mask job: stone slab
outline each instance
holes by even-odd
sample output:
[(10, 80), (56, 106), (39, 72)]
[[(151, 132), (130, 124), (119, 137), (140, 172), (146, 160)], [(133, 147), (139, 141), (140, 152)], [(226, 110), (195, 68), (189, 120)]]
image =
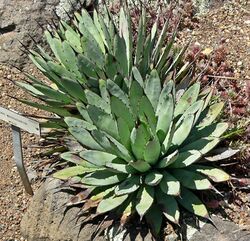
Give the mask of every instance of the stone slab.
[[(95, 225), (87, 224), (80, 231), (80, 226), (81, 218), (77, 224), (74, 219), (80, 209), (78, 206), (71, 209), (64, 215), (64, 206), (72, 194), (64, 192), (58, 192), (58, 186), (62, 183), (58, 180), (48, 179), (39, 189), (35, 194), (31, 203), (21, 223), (21, 231), (23, 236), (29, 241), (89, 241), (92, 233), (95, 229)], [(250, 233), (242, 230), (235, 224), (231, 222), (223, 220), (218, 217), (213, 217), (214, 222), (218, 228), (218, 230), (212, 225), (207, 223), (203, 225), (200, 232), (192, 230), (189, 226), (187, 232), (189, 237), (188, 241), (250, 241)], [(141, 236), (133, 235), (133, 229), (130, 235), (125, 237), (125, 241), (151, 241), (150, 237), (146, 235), (142, 238)], [(108, 240), (116, 241), (122, 241), (125, 235), (120, 235)], [(95, 241), (103, 241), (107, 240), (104, 236), (95, 238)], [(176, 236), (166, 238), (166, 240), (177, 241)]]

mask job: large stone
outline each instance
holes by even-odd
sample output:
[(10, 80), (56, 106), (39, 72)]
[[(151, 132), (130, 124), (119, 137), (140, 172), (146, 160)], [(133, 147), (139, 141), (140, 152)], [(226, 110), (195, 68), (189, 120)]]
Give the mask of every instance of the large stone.
[[(43, 34), (43, 29), (39, 26), (47, 27), (49, 22), (53, 19), (56, 23), (57, 19), (54, 13), (55, 11), (59, 17), (64, 20), (68, 18), (67, 12), (73, 14), (74, 9), (79, 9), (80, 5), (80, 2), (84, 2), (88, 7), (98, 3), (98, 0), (0, 0), (0, 64), (13, 64), (20, 67), (29, 62), (28, 56), (19, 49), (23, 46), (19, 43), (21, 42), (30, 49), (33, 49), (34, 43), (29, 35), (30, 35), (39, 43), (43, 44), (42, 38)], [(205, 12), (214, 0), (193, 0), (198, 12), (201, 13)], [(217, 1), (223, 1), (221, 0), (215, 0)], [(177, 0), (182, 1), (184, 0)]]
[(200, 14), (206, 13), (208, 11), (210, 3), (211, 3), (211, 0), (193, 0), (193, 3), (196, 8), (196, 11)]
[[(21, 222), (21, 231), (23, 236), (29, 241), (89, 241), (92, 234), (96, 227), (95, 225), (88, 224), (83, 227), (80, 227), (81, 219), (76, 223), (74, 219), (80, 210), (79, 206), (72, 208), (65, 212), (65, 204), (70, 198), (72, 194), (65, 192), (59, 191), (60, 181), (52, 179), (48, 179), (45, 183), (44, 182), (35, 194), (31, 203)], [(209, 241), (213, 240), (220, 241), (246, 241), (250, 240), (250, 233), (245, 231), (241, 231), (237, 225), (229, 221), (222, 220), (221, 218), (213, 217), (213, 220), (218, 229), (208, 223), (202, 223), (200, 232), (193, 228), (191, 224), (182, 227), (183, 233), (186, 233), (187, 240), (192, 241)], [(151, 241), (150, 237), (144, 229), (132, 226), (129, 231), (125, 230), (120, 234), (112, 236), (112, 232), (108, 232), (105, 237), (101, 236), (97, 237), (94, 241), (103, 241), (107, 240), (118, 241)], [(178, 239), (176, 235), (169, 235), (166, 240), (171, 241), (177, 241)], [(118, 227), (114, 226), (114, 230)], [(137, 234), (139, 230), (141, 234)], [(144, 232), (146, 236), (142, 236)], [(130, 235), (124, 235), (128, 233)]]
[[(57, 191), (61, 183), (59, 180), (51, 179), (47, 179), (36, 192), (30, 204), (28, 209), (23, 218), (21, 224), (21, 234), (29, 241), (89, 241), (93, 232), (97, 226), (95, 225), (88, 224), (83, 227), (80, 226), (82, 219), (81, 217), (76, 224), (75, 220), (76, 216), (80, 210), (80, 207), (74, 207), (65, 212), (65, 203), (69, 200), (72, 195), (68, 192)], [(104, 240), (122, 241), (125, 237), (125, 241), (151, 241), (150, 236), (145, 232), (140, 232), (145, 234), (142, 239), (138, 233), (138, 229), (133, 228), (128, 235), (126, 231), (114, 236), (112, 233), (116, 233), (117, 226), (112, 227), (113, 232), (110, 231), (105, 237), (103, 236), (96, 237), (94, 241), (106, 241)]]
[(228, 1), (226, 0), (192, 0), (193, 4), (194, 4), (195, 10), (198, 15), (202, 15), (206, 13), (211, 9), (215, 7), (218, 7), (226, 3)]
[(239, 226), (232, 222), (227, 220), (223, 220), (223, 219), (216, 216), (212, 218), (215, 225), (215, 226), (212, 225), (208, 223), (206, 224), (202, 227), (200, 232), (196, 231), (192, 236), (189, 241), (214, 241), (212, 240), (221, 241), (249, 241), (250, 239), (250, 232), (240, 229)]
[[(23, 236), (29, 241), (74, 241), (78, 240), (85, 241), (90, 240), (91, 235), (95, 227), (89, 224), (80, 230), (81, 218), (76, 225), (74, 218), (81, 209), (77, 207), (74, 207), (64, 214), (65, 204), (71, 196), (71, 194), (64, 192), (58, 192), (58, 188), (60, 184), (60, 181), (51, 179), (48, 179), (39, 189), (35, 194), (31, 203), (27, 211), (22, 220), (21, 225), (21, 231)], [(104, 240), (101, 236), (95, 240), (100, 241)]]
[(0, 63), (5, 64), (10, 63), (20, 67), (29, 62), (27, 55), (23, 53), (20, 49), (22, 46), (20, 42), (27, 46), (30, 50), (33, 47), (34, 43), (29, 35), (31, 35), (37, 42), (42, 44), (43, 30), (40, 26), (47, 27), (49, 22), (53, 19), (56, 23), (57, 19), (55, 12), (62, 19), (68, 19), (65, 10), (71, 14), (73, 14), (74, 9), (78, 9), (80, 5), (79, 2), (85, 2), (85, 0), (0, 0)]
[(36, 41), (40, 42), (43, 30), (39, 27), (38, 23), (42, 25), (42, 26), (46, 26), (46, 20), (51, 19), (53, 15), (52, 10), (59, 4), (59, 0), (38, 1), (36, 0), (21, 0), (23, 1), (15, 0), (10, 1), (8, 0), (0, 0), (0, 63), (11, 63), (20, 66), (27, 62), (28, 58), (20, 49), (21, 45), (19, 41), (31, 48), (33, 47), (33, 43), (29, 35), (30, 34)]

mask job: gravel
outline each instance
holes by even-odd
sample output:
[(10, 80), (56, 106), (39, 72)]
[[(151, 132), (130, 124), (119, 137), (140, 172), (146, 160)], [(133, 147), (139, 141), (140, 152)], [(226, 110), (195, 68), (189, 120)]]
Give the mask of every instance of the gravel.
[[(0, 122), (0, 175), (0, 212), (1, 216), (0, 223), (0, 241), (20, 240), (24, 240), (20, 235), (19, 225), (23, 214), (27, 207), (30, 197), (24, 190), (13, 159), (12, 140), (11, 129), (7, 123)], [(25, 77), (17, 71), (0, 65), (0, 100), (1, 106), (22, 112), (23, 113), (37, 113), (37, 111), (26, 106), (9, 97), (9, 95), (21, 98), (27, 97), (26, 93), (19, 89), (10, 82), (6, 78), (14, 80), (21, 80)], [(40, 140), (36, 136), (26, 133), (22, 133), (22, 140), (25, 164), (28, 170), (38, 161), (37, 155), (40, 150), (31, 148), (31, 145), (36, 144)], [(35, 189), (38, 184), (33, 185)], [(32, 68), (30, 71), (33, 72)], [(34, 177), (34, 172), (32, 174)]]

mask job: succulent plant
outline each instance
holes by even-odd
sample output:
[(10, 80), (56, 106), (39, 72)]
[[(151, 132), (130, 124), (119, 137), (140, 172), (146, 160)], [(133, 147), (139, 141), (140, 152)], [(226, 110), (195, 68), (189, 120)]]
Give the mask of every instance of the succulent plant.
[(229, 180), (229, 174), (207, 163), (211, 159), (204, 157), (220, 142), (222, 134), (227, 130), (227, 124), (214, 122), (223, 107), (223, 103), (211, 103), (212, 89), (200, 92), (200, 83), (192, 79), (194, 67), (194, 63), (183, 63), (183, 56), (188, 46), (180, 49), (174, 47), (175, 32), (166, 44), (167, 21), (158, 34), (157, 21), (147, 35), (145, 13), (142, 9), (136, 42), (133, 40), (128, 12), (121, 7), (119, 26), (105, 7), (104, 15), (93, 12), (93, 19), (84, 9), (81, 14), (75, 13), (74, 28), (61, 20), (58, 31), (46, 31), (45, 35), (53, 53), (53, 58), (38, 45), (40, 52), (30, 51), (30, 57), (34, 63), (53, 84), (48, 84), (27, 74), (32, 82), (17, 84), (46, 104), (37, 103), (27, 100), (20, 100), (32, 106), (54, 113), (60, 118), (52, 119), (42, 126), (64, 129), (64, 133), (72, 135), (82, 147), (77, 151), (64, 152), (61, 157), (74, 165), (57, 172), (54, 177), (82, 184), (85, 190), (79, 194), (80, 203), (84, 203), (83, 211), (97, 207), (96, 214), (115, 211), (120, 215), (122, 224), (134, 213), (138, 213), (142, 219), (144, 215), (156, 234), (160, 231), (163, 215), (173, 223), (178, 223), (180, 216), (180, 206), (201, 217), (208, 217), (207, 209), (195, 193), (199, 190), (211, 189), (217, 191), (210, 181), (221, 182)]
[(224, 103), (210, 104), (211, 92), (200, 93), (200, 83), (195, 83), (186, 90), (176, 90), (176, 86), (172, 80), (162, 85), (162, 82), (156, 70), (152, 70), (144, 79), (137, 69), (133, 67), (134, 74), (125, 91), (120, 88), (115, 82), (109, 79), (107, 81), (99, 80), (99, 89), (101, 96), (89, 90), (85, 90), (85, 94), (88, 104), (76, 103), (82, 118), (68, 117), (64, 118), (69, 131), (85, 149), (79, 152), (68, 152), (61, 154), (62, 158), (77, 165), (62, 170), (54, 174), (54, 177), (66, 180), (72, 177), (85, 185), (87, 197), (95, 203), (97, 213), (105, 213), (114, 210), (120, 214), (123, 222), (132, 214), (137, 212), (141, 218), (145, 216), (153, 226), (155, 233), (160, 231), (163, 215), (172, 222), (178, 223), (180, 216), (179, 205), (198, 216), (209, 217), (206, 207), (193, 191), (215, 189), (210, 181), (221, 182), (229, 180), (229, 175), (216, 167), (202, 163), (206, 159), (202, 158), (219, 143), (221, 135), (225, 132), (228, 127), (227, 123), (216, 123), (215, 119), (220, 113)]
[[(146, 28), (146, 15), (143, 8), (139, 24), (137, 38), (133, 39), (130, 21), (130, 17), (127, 10), (122, 8), (120, 12), (119, 25), (107, 9), (105, 7), (101, 15), (95, 10), (92, 18), (84, 8), (80, 14), (76, 13), (71, 25), (61, 20), (58, 29), (51, 27), (45, 33), (46, 40), (50, 47), (52, 54), (48, 54), (41, 46), (37, 46), (38, 51), (29, 50), (29, 57), (38, 68), (52, 83), (44, 82), (29, 74), (25, 74), (31, 80), (27, 83), (17, 82), (19, 86), (44, 103), (25, 100), (20, 100), (31, 106), (51, 112), (61, 117), (70, 116), (80, 114), (75, 106), (75, 101), (80, 101), (86, 104), (87, 102), (84, 90), (88, 89), (100, 95), (99, 86), (99, 79), (105, 80), (110, 79), (114, 81), (120, 88), (124, 89), (130, 80), (132, 73), (132, 67), (136, 66), (143, 79), (150, 73), (152, 69), (156, 69), (162, 82), (168, 81), (172, 78), (179, 84), (181, 88), (186, 86), (190, 83), (194, 68), (193, 62), (184, 64), (182, 59), (187, 47), (180, 49), (174, 47), (174, 43), (177, 29), (166, 45), (168, 23), (167, 21), (160, 32), (157, 28), (157, 20), (149, 34)], [(64, 123), (59, 119), (50, 119), (43, 127), (65, 127)]]

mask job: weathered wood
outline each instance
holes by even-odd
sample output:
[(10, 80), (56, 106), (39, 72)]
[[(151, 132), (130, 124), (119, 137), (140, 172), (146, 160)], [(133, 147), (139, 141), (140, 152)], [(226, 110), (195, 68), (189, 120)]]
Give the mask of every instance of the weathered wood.
[(2, 120), (14, 126), (16, 126), (20, 128), (21, 129), (33, 134), (40, 135), (41, 129), (40, 131), (40, 126), (39, 122), (36, 121), (23, 116), (13, 111), (0, 107), (0, 120)]
[(10, 124), (12, 129), (13, 146), (14, 158), (17, 168), (25, 189), (28, 194), (33, 195), (33, 191), (26, 172), (23, 160), (22, 144), (21, 133), (21, 129), (30, 133), (35, 134), (40, 136), (41, 132), (40, 124), (36, 121), (23, 116), (22, 115), (10, 110), (0, 107), (0, 120), (2, 120)]
[(18, 127), (13, 125), (11, 126), (12, 130), (13, 145), (14, 157), (14, 158), (17, 168), (25, 189), (28, 194), (33, 195), (33, 191), (30, 183), (24, 166), (23, 159), (22, 145), (21, 138), (21, 129)]

